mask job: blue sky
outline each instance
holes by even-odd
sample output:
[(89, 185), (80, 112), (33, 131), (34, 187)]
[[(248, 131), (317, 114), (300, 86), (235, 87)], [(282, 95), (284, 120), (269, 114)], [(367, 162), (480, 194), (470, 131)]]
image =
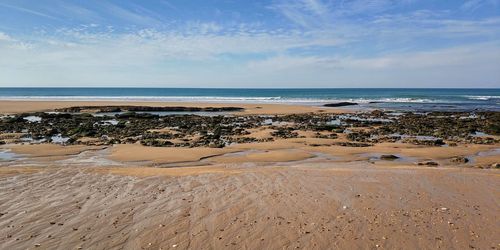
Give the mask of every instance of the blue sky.
[(254, 1), (234, 0), (149, 0), (86, 0), (0, 0), (0, 87), (35, 86), (96, 86), (179, 87), (500, 87), (500, 0), (437, 1), (433, 0), (258, 0)]

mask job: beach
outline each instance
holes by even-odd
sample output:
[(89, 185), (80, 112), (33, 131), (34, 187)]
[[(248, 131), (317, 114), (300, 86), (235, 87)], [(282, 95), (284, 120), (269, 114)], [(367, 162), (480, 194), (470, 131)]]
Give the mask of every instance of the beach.
[[(235, 106), (227, 103), (199, 102), (176, 102), (132, 101), (75, 101), (45, 101), (41, 100), (29, 101), (21, 100), (23, 101), (0, 100), (0, 114), (7, 114), (27, 112), (34, 112), (47, 111), (59, 108), (74, 106), (85, 106), (89, 105), (94, 106), (125, 105), (146, 106), (169, 106), (192, 107), (214, 107)], [(320, 107), (300, 105), (260, 104), (236, 103), (238, 107), (244, 108), (244, 114), (285, 114), (302, 113), (324, 111), (326, 110)], [(339, 109), (328, 109), (328, 112), (334, 112), (341, 113), (346, 111)]]
[(210, 250), (451, 249), (500, 249), (500, 0), (430, 1), (349, 0), (296, 0), (214, 1), (134, 0), (92, 1), (70, 0), (0, 0), (0, 250)]
[[(500, 136), (496, 134), (498, 115), (496, 111), (406, 113), (349, 107), (325, 107), (320, 105), (135, 101), (10, 101), (0, 101), (1, 127), (0, 148), (0, 248), (7, 249), (334, 249), (394, 249), (466, 248), (493, 249), (500, 247), (498, 218), (500, 194), (499, 190)], [(201, 110), (185, 115), (171, 116), (171, 106), (190, 111), (193, 106)], [(242, 108), (233, 112), (221, 112), (221, 108)], [(138, 110), (131, 113), (131, 106)]]

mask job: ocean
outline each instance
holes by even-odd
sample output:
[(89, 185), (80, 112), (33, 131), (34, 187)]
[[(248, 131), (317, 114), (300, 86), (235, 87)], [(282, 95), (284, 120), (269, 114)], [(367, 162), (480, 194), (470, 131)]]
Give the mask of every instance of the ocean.
[(321, 105), (326, 103), (345, 102), (357, 102), (361, 107), (387, 109), (423, 111), (445, 110), (454, 111), (464, 111), (479, 110), (500, 111), (500, 89), (411, 89), (377, 88), (347, 88), (274, 89), (189, 88), (0, 88), (0, 100), (73, 100), (77, 101), (96, 100), (162, 101), (177, 102), (269, 103), (315, 105)]

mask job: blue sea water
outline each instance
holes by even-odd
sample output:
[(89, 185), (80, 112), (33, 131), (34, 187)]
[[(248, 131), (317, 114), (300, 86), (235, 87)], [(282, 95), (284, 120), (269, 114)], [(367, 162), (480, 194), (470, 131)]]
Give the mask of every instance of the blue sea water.
[(73, 100), (77, 101), (88, 100), (123, 100), (138, 101), (209, 102), (248, 103), (283, 103), (313, 105), (321, 105), (327, 103), (346, 101), (359, 103), (363, 107), (403, 110), (415, 110), (419, 111), (432, 110), (489, 110), (500, 111), (500, 89), (384, 89), (380, 88), (334, 89), (262, 89), (184, 88), (0, 88), (0, 100)]

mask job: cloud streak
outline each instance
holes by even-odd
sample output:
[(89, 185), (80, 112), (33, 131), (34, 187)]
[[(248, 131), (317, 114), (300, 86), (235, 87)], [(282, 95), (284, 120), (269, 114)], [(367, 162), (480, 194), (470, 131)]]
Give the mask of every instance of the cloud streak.
[(2, 3), (0, 3), (0, 7), (4, 7), (12, 10), (21, 12), (36, 16), (50, 19), (57, 20), (59, 19), (51, 15), (38, 11), (33, 10), (29, 8), (26, 8), (18, 6)]

